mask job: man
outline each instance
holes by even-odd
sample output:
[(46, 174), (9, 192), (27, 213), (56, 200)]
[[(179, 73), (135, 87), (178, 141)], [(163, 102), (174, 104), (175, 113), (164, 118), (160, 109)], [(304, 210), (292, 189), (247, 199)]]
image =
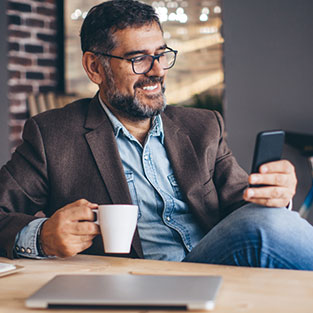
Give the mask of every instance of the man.
[[(308, 223), (286, 208), (295, 193), (296, 178), (293, 166), (287, 161), (268, 163), (261, 167), (260, 172), (249, 177), (239, 166), (225, 143), (222, 118), (216, 112), (166, 106), (164, 98), (165, 78), (168, 71), (174, 64), (177, 52), (166, 45), (158, 18), (150, 6), (131, 0), (107, 1), (91, 9), (82, 26), (81, 39), (83, 53), (82, 64), (89, 78), (99, 86), (99, 93), (92, 99), (82, 99), (61, 109), (43, 113), (27, 121), (23, 135), (24, 141), (0, 172), (0, 245), (2, 253), (9, 257), (23, 256), (37, 258), (74, 256), (78, 253), (104, 254), (98, 226), (94, 223), (92, 210), (105, 203), (133, 203), (139, 206), (138, 223), (129, 257), (143, 257), (153, 259), (251, 266), (303, 269), (313, 269), (313, 253), (311, 248), (313, 229)], [(266, 184), (270, 187), (248, 188), (248, 183)], [(34, 216), (38, 211), (43, 211), (47, 218)]]

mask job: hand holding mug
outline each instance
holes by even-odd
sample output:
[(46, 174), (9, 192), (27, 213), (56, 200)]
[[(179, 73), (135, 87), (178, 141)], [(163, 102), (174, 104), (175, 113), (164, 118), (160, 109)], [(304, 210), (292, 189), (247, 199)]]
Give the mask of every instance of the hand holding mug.
[(65, 206), (57, 211), (43, 224), (40, 237), (41, 241), (41, 246), (45, 254), (61, 257), (66, 257), (73, 256), (88, 248), (92, 245), (92, 241), (96, 235), (100, 234), (100, 230), (98, 225), (94, 223), (94, 213), (91, 211), (99, 206), (84, 199), (81, 199)]

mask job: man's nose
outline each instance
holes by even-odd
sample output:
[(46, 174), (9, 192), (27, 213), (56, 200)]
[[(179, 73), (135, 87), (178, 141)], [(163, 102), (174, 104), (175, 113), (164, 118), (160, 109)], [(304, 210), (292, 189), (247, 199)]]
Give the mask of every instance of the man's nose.
[(152, 67), (150, 71), (145, 74), (148, 76), (156, 76), (160, 77), (164, 76), (165, 72), (162, 65), (160, 64), (159, 60), (155, 59), (153, 61)]

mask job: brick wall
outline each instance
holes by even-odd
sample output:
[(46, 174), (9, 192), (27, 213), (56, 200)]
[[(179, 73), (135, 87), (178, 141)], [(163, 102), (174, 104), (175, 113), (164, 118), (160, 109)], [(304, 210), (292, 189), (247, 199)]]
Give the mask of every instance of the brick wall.
[(7, 6), (8, 24), (8, 63), (9, 79), (8, 83), (9, 87), (9, 103), (10, 119), (9, 123), (10, 131), (10, 143), (13, 150), (21, 141), (21, 134), (23, 126), (28, 115), (26, 100), (29, 93), (35, 93), (51, 91), (55, 90), (57, 77), (57, 49), (56, 36), (57, 32), (56, 13), (56, 0), (8, 0)]

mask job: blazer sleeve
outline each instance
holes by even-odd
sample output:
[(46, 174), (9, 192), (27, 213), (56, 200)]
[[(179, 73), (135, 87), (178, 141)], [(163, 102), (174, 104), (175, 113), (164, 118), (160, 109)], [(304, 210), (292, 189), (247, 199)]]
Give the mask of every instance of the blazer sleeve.
[(16, 256), (14, 253), (14, 245), (16, 236), (23, 227), (36, 218), (35, 213), (46, 208), (48, 201), (48, 176), (47, 165), (44, 146), (40, 130), (38, 125), (34, 119), (31, 119), (26, 122), (23, 133), (23, 142), (16, 150), (13, 154), (11, 160), (1, 168), (0, 173), (0, 255), (12, 258)]
[(240, 167), (228, 146), (225, 138), (224, 123), (222, 117), (218, 112), (214, 112), (219, 123), (220, 133), (218, 149), (215, 162), (214, 179), (217, 189), (221, 209), (222, 207), (221, 217), (223, 218), (246, 203), (243, 199), (243, 192), (248, 186), (248, 174)]

